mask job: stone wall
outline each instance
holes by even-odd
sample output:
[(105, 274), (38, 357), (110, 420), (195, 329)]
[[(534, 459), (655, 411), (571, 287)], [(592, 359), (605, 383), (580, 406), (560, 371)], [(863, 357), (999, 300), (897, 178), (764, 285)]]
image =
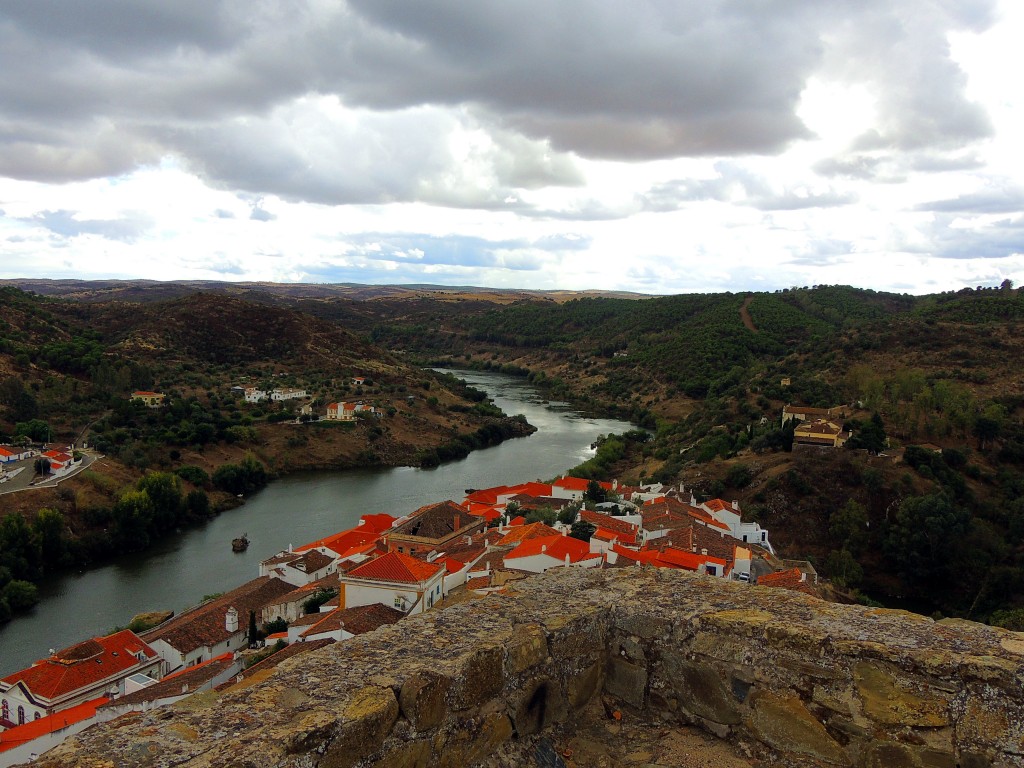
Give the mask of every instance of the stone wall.
[(565, 721), (599, 692), (616, 698), (624, 712), (643, 708), (671, 722), (696, 724), (749, 750), (770, 765), (953, 768), (1024, 766), (1024, 639), (1022, 635), (967, 622), (939, 622), (904, 612), (829, 604), (807, 596), (674, 572), (632, 568), (608, 571), (569, 569), (520, 582), (513, 593), (434, 612), (285, 662), (274, 673), (218, 695), (201, 694), (171, 708), (94, 728), (38, 761), (47, 768), (75, 766), (172, 766), (258, 768), (266, 766), (464, 767), (485, 759), (504, 745)]

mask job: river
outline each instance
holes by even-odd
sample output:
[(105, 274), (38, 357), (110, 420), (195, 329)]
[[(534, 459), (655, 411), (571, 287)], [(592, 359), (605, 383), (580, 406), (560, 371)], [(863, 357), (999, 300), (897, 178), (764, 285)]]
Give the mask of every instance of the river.
[[(235, 509), (224, 512), (201, 527), (190, 529), (142, 554), (123, 557), (103, 567), (51, 580), (40, 587), (41, 602), (30, 612), (0, 627), (0, 677), (25, 667), (49, 652), (127, 624), (135, 613), (153, 610), (180, 610), (200, 601), (205, 595), (228, 590), (258, 575), (258, 562), (293, 544), (299, 545), (355, 525), (362, 514), (380, 512), (403, 516), (423, 505), (447, 499), (461, 501), (467, 490), (555, 477), (593, 455), (590, 445), (598, 435), (632, 429), (626, 422), (588, 417), (562, 403), (545, 403), (540, 393), (523, 379), (487, 372), (453, 371), (474, 386), (487, 392), (501, 409), (511, 415), (521, 413), (539, 430), (530, 436), (471, 453), (467, 458), (431, 469), (398, 468), (293, 474), (279, 479)], [(246, 532), (252, 544), (245, 553), (231, 553), (231, 539)]]

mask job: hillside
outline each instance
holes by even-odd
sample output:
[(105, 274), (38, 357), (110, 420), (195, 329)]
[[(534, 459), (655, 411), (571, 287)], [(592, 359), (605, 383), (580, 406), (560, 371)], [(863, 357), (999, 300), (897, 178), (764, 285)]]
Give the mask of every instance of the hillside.
[[(0, 443), (46, 443), (96, 462), (56, 487), (4, 494), (0, 526), (0, 622), (32, 603), (28, 585), (61, 568), (91, 564), (118, 553), (143, 550), (159, 538), (203, 519), (266, 484), (273, 475), (296, 470), (375, 466), (432, 465), (533, 430), (524, 420), (508, 417), (459, 380), (415, 366), (334, 323), (297, 311), (208, 292), (152, 302), (70, 302), (2, 288), (5, 310), (0, 321)], [(245, 387), (262, 390), (304, 390), (306, 398), (246, 403), (240, 390)], [(366, 409), (349, 422), (323, 421), (329, 402), (360, 402)], [(164, 405), (152, 409), (129, 396), (135, 389), (162, 392)], [(39, 469), (33, 465), (22, 469), (26, 483)]]
[[(1024, 377), (1017, 362), (1024, 358), (1024, 295), (1007, 286), (918, 297), (822, 285), (762, 294), (710, 294), (633, 299), (585, 297), (565, 301), (526, 292), (491, 293), (404, 287), (341, 296), (337, 286), (245, 286), (246, 300), (218, 292), (136, 303), (18, 298), (19, 333), (39, 344), (51, 337), (70, 344), (66, 326), (83, 328), (65, 357), (52, 344), (39, 350), (50, 365), (70, 372), (88, 370), (96, 355), (126, 357), (113, 378), (139, 386), (165, 386), (229, 415), (214, 424), (217, 435), (237, 417), (213, 386), (215, 381), (275, 382), (343, 393), (348, 377), (368, 372), (381, 381), (374, 395), (397, 412), (382, 433), (352, 442), (308, 442), (312, 434), (290, 435), (261, 411), (254, 421), (254, 443), (218, 441), (195, 451), (193, 437), (209, 429), (186, 422), (176, 424), (179, 460), (207, 467), (254, 452), (271, 466), (300, 467), (312, 454), (340, 457), (320, 465), (346, 465), (366, 459), (436, 461), (464, 445), (435, 452), (423, 443), (422, 417), (469, 433), (475, 426), (457, 396), (431, 389), (437, 404), (407, 414), (404, 397), (424, 386), (423, 374), (408, 363), (500, 370), (527, 377), (552, 398), (568, 399), (586, 409), (630, 419), (652, 431), (604, 441), (581, 475), (685, 483), (705, 496), (733, 497), (770, 529), (788, 555), (809, 558), (851, 598), (909, 605), (925, 610), (1024, 624)], [(779, 422), (786, 403), (823, 407), (843, 405), (855, 437), (847, 450), (790, 452), (793, 436)], [(140, 454), (148, 467), (169, 461), (166, 448), (129, 441), (125, 462)], [(101, 420), (99, 433), (112, 442), (122, 428)], [(945, 549), (950, 539), (959, 542), (953, 556)], [(316, 374), (299, 374), (308, 359)], [(912, 446), (937, 446), (922, 453)]]

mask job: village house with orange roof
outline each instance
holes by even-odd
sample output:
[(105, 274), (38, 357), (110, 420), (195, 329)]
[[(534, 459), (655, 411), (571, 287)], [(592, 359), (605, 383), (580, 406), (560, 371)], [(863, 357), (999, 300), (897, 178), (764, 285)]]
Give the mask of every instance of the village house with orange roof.
[(301, 552), (285, 551), (261, 561), (259, 569), (259, 576), (273, 576), (294, 586), (302, 586), (322, 579), (337, 571), (337, 555), (330, 556), (318, 549), (312, 548)]
[(125, 679), (137, 674), (160, 678), (162, 671), (161, 658), (153, 648), (128, 629), (107, 636), (90, 639), (56, 652), (27, 668), (0, 679), (0, 728), (10, 728), (60, 711), (101, 696), (119, 695), (125, 693)]
[(129, 399), (135, 401), (140, 401), (147, 407), (152, 408), (156, 408), (163, 405), (166, 397), (164, 393), (149, 391), (140, 391), (133, 391)]
[(521, 543), (503, 556), (504, 564), (511, 568), (532, 573), (542, 573), (553, 568), (574, 566), (583, 567), (599, 567), (603, 559), (601, 555), (590, 551), (590, 547), (588, 543), (566, 535), (558, 535), (532, 538)]
[(202, 663), (182, 669), (157, 681), (151, 680), (118, 698), (112, 699), (100, 705), (97, 714), (97, 722), (105, 722), (132, 712), (145, 712), (161, 707), (170, 705), (197, 693), (212, 689), (235, 678), (244, 668), (244, 661), (237, 653), (227, 652)]
[(260, 617), (263, 608), (294, 589), (293, 585), (273, 577), (258, 577), (220, 596), (179, 614), (153, 629), (142, 634), (142, 638), (164, 659), (164, 673), (170, 673), (187, 666), (193, 666), (227, 652), (232, 652), (248, 646), (246, 637), (250, 612)]
[(82, 731), (98, 722), (97, 712), (99, 707), (110, 700), (105, 697), (98, 697), (50, 715), (44, 716), (6, 730), (0, 730), (0, 768), (32, 762), (40, 755), (62, 743), (65, 739)]
[(35, 455), (35, 452), (27, 448), (11, 446), (0, 446), (0, 464), (6, 464), (24, 460), (30, 458)]
[(394, 607), (377, 603), (347, 608), (340, 608), (317, 614), (310, 614), (290, 625), (288, 631), (288, 643), (302, 643), (320, 640), (332, 640), (339, 642), (370, 632), (382, 626), (393, 624), (404, 618), (405, 614)]
[(827, 419), (815, 419), (807, 422), (801, 422), (794, 430), (793, 436), (794, 444), (840, 448), (849, 440), (852, 435), (845, 427)]
[(846, 409), (841, 406), (837, 406), (829, 408), (818, 408), (789, 403), (784, 405), (782, 413), (782, 424), (789, 420), (806, 421), (817, 419), (842, 419), (846, 418)]
[(485, 528), (486, 520), (482, 517), (471, 514), (463, 507), (451, 500), (445, 501), (421, 507), (415, 511), (403, 522), (397, 524), (387, 532), (386, 538), (388, 550), (406, 554), (426, 554), (443, 547), (449, 542), (463, 536), (477, 533)]
[(721, 499), (713, 499), (701, 504), (700, 507), (710, 514), (717, 521), (727, 526), (730, 533), (734, 538), (744, 543), (756, 544), (766, 549), (770, 552), (774, 552), (768, 536), (768, 531), (764, 529), (756, 522), (743, 522), (738, 501), (726, 502)]
[(390, 606), (406, 614), (422, 613), (431, 608), (444, 597), (443, 584), (446, 568), (441, 564), (428, 562), (398, 551), (390, 551), (339, 576), (339, 608), (347, 608), (378, 603)]

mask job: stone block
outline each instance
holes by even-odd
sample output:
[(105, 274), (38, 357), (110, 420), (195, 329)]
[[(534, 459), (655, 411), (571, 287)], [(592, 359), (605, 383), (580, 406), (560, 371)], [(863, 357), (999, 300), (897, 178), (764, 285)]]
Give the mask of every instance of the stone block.
[(614, 656), (609, 662), (607, 674), (605, 681), (605, 690), (612, 695), (635, 707), (642, 708), (644, 700), (648, 676), (646, 668)]
[(442, 768), (463, 768), (472, 765), (491, 754), (514, 734), (512, 724), (508, 716), (500, 713), (494, 713), (485, 717), (465, 719), (459, 723), (456, 730), (448, 735), (440, 734), (434, 745), (435, 752), (441, 756), (438, 765)]
[(448, 712), (446, 700), (452, 686), (452, 680), (426, 670), (416, 673), (406, 680), (400, 690), (398, 699), (402, 715), (409, 721), (415, 731), (424, 731), (434, 728), (441, 724)]
[(617, 613), (614, 616), (614, 627), (626, 633), (644, 639), (650, 639), (666, 637), (672, 630), (671, 622), (664, 618), (640, 613), (627, 614)]
[(479, 706), (501, 691), (504, 683), (503, 668), (503, 649), (497, 646), (484, 646), (472, 652), (461, 662), (461, 666), (455, 686), (454, 699), (454, 709), (464, 709)]
[(978, 747), (994, 746), (1003, 751), (1017, 755), (1024, 755), (1024, 722), (1021, 717), (1021, 704), (1004, 698), (982, 700), (978, 697), (971, 697), (967, 702), (963, 714), (956, 725), (956, 740), (961, 749), (970, 749)]
[(889, 742), (871, 744), (866, 754), (865, 768), (957, 768), (957, 762), (953, 753), (925, 747)]
[(355, 692), (341, 711), (341, 723), (323, 758), (318, 765), (324, 768), (349, 768), (380, 749), (399, 716), (399, 705), (392, 690), (387, 688), (369, 687)]
[(898, 674), (888, 665), (863, 660), (854, 667), (854, 681), (862, 702), (865, 715), (880, 724), (925, 727), (942, 727), (951, 724), (949, 696), (944, 692), (930, 689), (919, 679), (911, 679)]
[(380, 758), (371, 764), (371, 768), (427, 768), (431, 765), (432, 755), (431, 743), (427, 740), (418, 740), (410, 742), (405, 742), (385, 748)]
[(604, 667), (602, 661), (597, 661), (577, 673), (569, 673), (566, 678), (566, 690), (569, 707), (574, 710), (580, 709), (586, 705), (601, 686)]
[(517, 675), (532, 667), (543, 663), (548, 657), (547, 637), (543, 627), (537, 624), (517, 625), (513, 630), (512, 635), (506, 645), (506, 662), (508, 674)]
[(751, 695), (752, 708), (744, 718), (744, 723), (757, 739), (783, 754), (809, 757), (828, 765), (846, 766), (851, 764), (849, 758), (839, 743), (830, 736), (824, 727), (807, 709), (796, 695), (777, 695), (762, 691), (757, 691)]
[[(691, 713), (704, 719), (725, 725), (735, 725), (741, 721), (740, 713), (736, 696), (717, 671), (707, 665), (689, 661), (683, 655), (668, 653), (663, 656), (662, 667), (668, 686), (674, 690), (681, 706)], [(744, 689), (743, 696), (745, 700), (749, 686), (741, 684)]]
[(510, 702), (512, 710), (512, 719), (516, 734), (521, 737), (538, 733), (545, 728), (555, 723), (565, 721), (568, 709), (567, 702), (557, 681), (546, 677), (539, 677), (529, 682)]

